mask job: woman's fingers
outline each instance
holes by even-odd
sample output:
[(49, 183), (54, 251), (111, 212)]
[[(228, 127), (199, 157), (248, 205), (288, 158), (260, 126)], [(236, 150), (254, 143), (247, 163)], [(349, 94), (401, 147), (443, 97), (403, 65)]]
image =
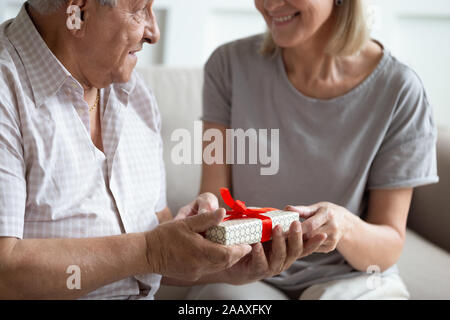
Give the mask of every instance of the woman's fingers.
[(333, 234), (330, 234), (324, 230), (327, 228), (320, 228), (318, 232), (316, 233), (325, 233), (327, 234), (327, 238), (316, 251), (317, 252), (324, 253), (328, 253), (336, 249), (337, 245), (336, 239), (335, 238)]
[(303, 251), (300, 257), (304, 257), (309, 255), (318, 250), (322, 244), (326, 241), (327, 237), (327, 233), (320, 233), (308, 240), (304, 245)]
[(181, 220), (193, 215), (194, 214), (193, 210), (193, 206), (194, 202), (192, 202), (189, 204), (184, 206), (180, 209), (175, 217), (175, 220)]
[(197, 197), (196, 202), (196, 208), (200, 214), (204, 213), (205, 212), (216, 211), (219, 207), (219, 205), (217, 197), (213, 194), (209, 192), (201, 194)]
[(218, 200), (214, 194), (210, 193), (203, 193), (190, 203), (181, 208), (176, 215), (175, 220), (185, 219), (186, 218), (198, 214), (202, 214), (208, 212), (213, 212), (219, 209)]
[(329, 217), (328, 216), (329, 211), (327, 207), (320, 207), (316, 213), (302, 223), (302, 232), (309, 238), (313, 232), (320, 228), (322, 226), (327, 223)]
[(285, 211), (289, 211), (298, 212), (301, 218), (305, 218), (306, 219), (312, 216), (317, 212), (318, 208), (317, 206), (295, 206), (289, 205), (284, 208)]

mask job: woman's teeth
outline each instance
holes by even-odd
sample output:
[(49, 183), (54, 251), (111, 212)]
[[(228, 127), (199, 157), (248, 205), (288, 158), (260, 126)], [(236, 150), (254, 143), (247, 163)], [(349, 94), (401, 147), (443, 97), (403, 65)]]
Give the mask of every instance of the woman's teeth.
[(296, 13), (288, 16), (278, 17), (273, 17), (273, 20), (276, 22), (280, 23), (287, 22), (291, 20), (295, 17), (299, 15), (301, 13), (299, 12)]

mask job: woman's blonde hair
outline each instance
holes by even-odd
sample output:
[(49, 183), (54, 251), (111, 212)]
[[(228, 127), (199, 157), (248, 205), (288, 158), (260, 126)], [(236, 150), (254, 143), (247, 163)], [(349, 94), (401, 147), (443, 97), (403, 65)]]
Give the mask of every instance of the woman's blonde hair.
[[(337, 56), (347, 56), (355, 54), (360, 51), (370, 38), (370, 32), (366, 18), (366, 8), (363, 0), (344, 0), (341, 6), (335, 7), (333, 11), (335, 22), (333, 33), (330, 39), (326, 50), (330, 55)], [(276, 54), (280, 49), (275, 43), (269, 30), (268, 30), (261, 46), (260, 51), (265, 57), (270, 57)]]

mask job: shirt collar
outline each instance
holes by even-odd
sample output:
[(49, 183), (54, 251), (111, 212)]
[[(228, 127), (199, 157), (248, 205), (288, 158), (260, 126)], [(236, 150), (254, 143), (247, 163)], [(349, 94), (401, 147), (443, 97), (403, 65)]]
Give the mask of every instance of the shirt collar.
[[(9, 26), (7, 32), (7, 36), (19, 55), (29, 78), (35, 101), (36, 107), (40, 106), (49, 98), (57, 93), (67, 79), (71, 78), (73, 82), (78, 83), (77, 81), (63, 65), (53, 54), (37, 30), (28, 13), (26, 7), (28, 4), (25, 2), (17, 16)], [(128, 83), (113, 84), (114, 90), (118, 89), (129, 95), (135, 86), (136, 80), (134, 74)]]
[(10, 25), (7, 31), (7, 36), (16, 50), (21, 59), (29, 79), (35, 100), (36, 107), (42, 105), (47, 99), (55, 94), (61, 87), (66, 79), (72, 76), (53, 54), (44, 41), (31, 20), (26, 9), (27, 3), (24, 3), (18, 15)]

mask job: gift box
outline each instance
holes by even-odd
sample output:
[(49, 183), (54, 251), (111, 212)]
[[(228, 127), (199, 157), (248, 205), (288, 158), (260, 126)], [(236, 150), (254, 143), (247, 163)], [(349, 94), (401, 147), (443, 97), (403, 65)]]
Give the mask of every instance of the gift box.
[(225, 245), (242, 244), (252, 244), (271, 240), (272, 232), (276, 225), (281, 225), (284, 232), (288, 231), (292, 222), (300, 220), (298, 212), (284, 211), (273, 208), (247, 208), (244, 202), (232, 198), (227, 188), (221, 188), (221, 194), (225, 203), (233, 209), (228, 211), (224, 219), (219, 225), (210, 228), (205, 232), (205, 237), (211, 241)]
[[(226, 245), (241, 244), (243, 243), (250, 244), (262, 242), (263, 228), (263, 220), (256, 218), (243, 218), (239, 219), (236, 219), (224, 221), (217, 226), (209, 228), (206, 232), (206, 238), (214, 242)], [(260, 214), (268, 217), (271, 221), (272, 227), (270, 233), (276, 225), (281, 225), (284, 232), (288, 231), (292, 222), (299, 221), (299, 214), (296, 212), (277, 210), (279, 211), (271, 211)], [(265, 241), (272, 239), (271, 237)], [(231, 216), (227, 215), (226, 218)]]

